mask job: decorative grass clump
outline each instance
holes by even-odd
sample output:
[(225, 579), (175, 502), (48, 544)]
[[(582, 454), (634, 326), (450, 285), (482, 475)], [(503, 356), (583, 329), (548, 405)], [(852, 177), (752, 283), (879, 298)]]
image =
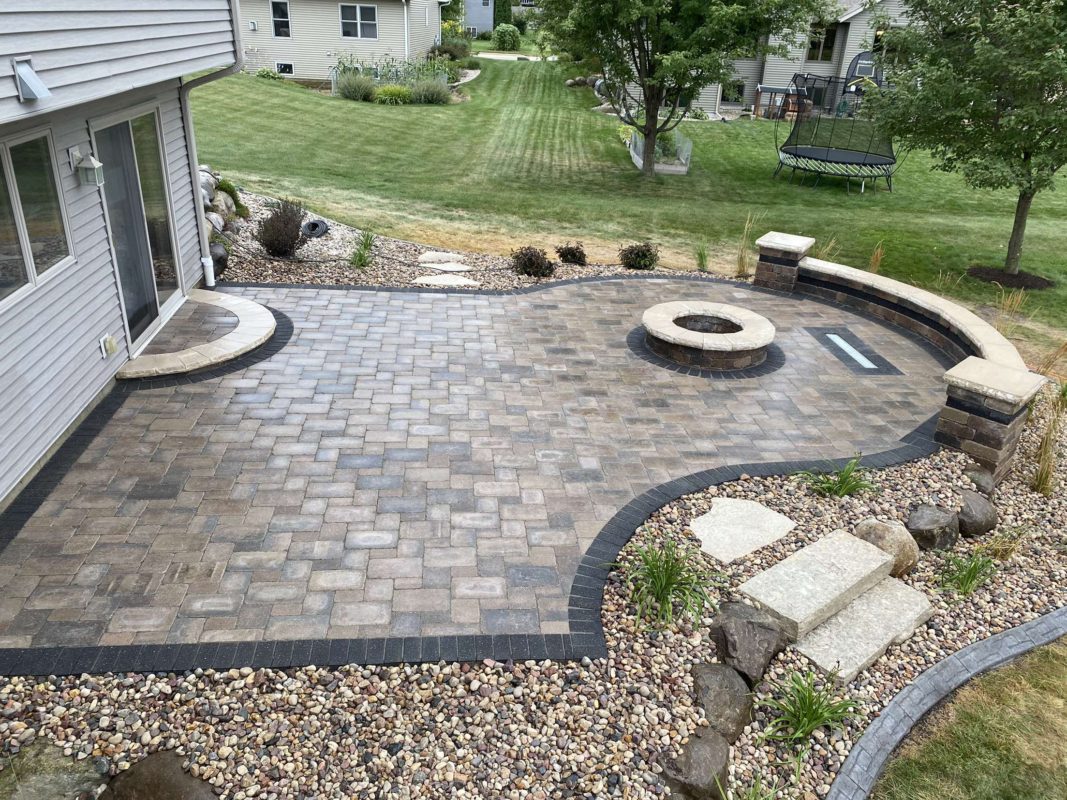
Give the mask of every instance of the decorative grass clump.
[(842, 469), (836, 471), (820, 472), (805, 471), (797, 474), (817, 495), (827, 497), (844, 497), (875, 489), (876, 485), (865, 478), (867, 471), (860, 466), (860, 456), (851, 459)]
[(713, 581), (697, 569), (693, 550), (680, 548), (673, 539), (666, 539), (661, 545), (639, 547), (636, 551), (638, 562), (627, 574), (632, 601), (636, 607), (638, 617), (651, 623), (654, 627), (665, 628), (673, 625), (676, 619), (688, 617), (697, 618), (713, 603), (705, 587)]
[(373, 262), (372, 252), (376, 237), (372, 232), (364, 230), (361, 234), (356, 248), (353, 252), (350, 258), (350, 263), (353, 268), (360, 270), (367, 269)]
[(557, 255), (562, 263), (581, 266), (587, 265), (587, 256), (582, 243), (578, 242), (572, 243), (568, 242), (555, 248)]
[(996, 533), (988, 540), (980, 545), (975, 551), (981, 554), (986, 555), (997, 561), (1003, 562), (1011, 559), (1019, 550), (1024, 542), (1031, 534), (1030, 529), (1024, 526), (1012, 526)]
[(794, 672), (786, 682), (774, 685), (774, 696), (763, 703), (778, 716), (765, 728), (764, 737), (771, 739), (800, 742), (807, 740), (818, 729), (840, 727), (846, 720), (858, 716), (856, 701), (838, 698), (832, 688), (835, 676), (831, 674), (824, 683), (820, 681), (814, 672)]
[(694, 249), (695, 262), (698, 271), (704, 273), (708, 272), (709, 268), (709, 247), (707, 241), (701, 241)]
[[(1063, 406), (1063, 402), (1058, 402), (1039, 443), (1037, 454), (1037, 466), (1031, 482), (1031, 489), (1047, 497), (1052, 495), (1055, 484), (1057, 460), (1056, 452)], [(1058, 401), (1062, 401), (1062, 391)]]
[(269, 255), (282, 258), (290, 258), (306, 241), (301, 229), (306, 212), (297, 202), (281, 198), (265, 219), (260, 221), (256, 231), (255, 238)]
[(342, 72), (337, 78), (337, 91), (340, 96), (349, 100), (364, 102), (374, 102), (378, 86), (372, 77), (355, 72)]
[(634, 270), (652, 270), (658, 265), (659, 257), (658, 248), (650, 242), (644, 242), (623, 247), (619, 253), (620, 263), (624, 268)]
[(397, 106), (409, 104), (413, 103), (413, 96), (412, 89), (407, 86), (396, 84), (389, 84), (378, 87), (374, 98), (374, 102), (381, 105), (393, 106)]
[(451, 91), (445, 83), (435, 80), (424, 80), (416, 83), (411, 87), (412, 102), (416, 104), (439, 105), (446, 105), (450, 103), (452, 98)]
[(513, 267), (517, 273), (531, 277), (540, 278), (551, 277), (555, 271), (555, 265), (549, 260), (545, 251), (531, 246), (526, 246), (512, 251), (511, 256)]
[(980, 552), (977, 552), (966, 558), (952, 554), (948, 554), (941, 578), (942, 585), (954, 591), (961, 596), (968, 596), (985, 583), (995, 574), (997, 568), (992, 558)]

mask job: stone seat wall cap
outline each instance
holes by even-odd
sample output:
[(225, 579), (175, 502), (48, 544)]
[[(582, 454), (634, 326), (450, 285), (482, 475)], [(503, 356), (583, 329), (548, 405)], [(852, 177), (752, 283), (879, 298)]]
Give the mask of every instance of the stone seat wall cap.
[(1043, 376), (1021, 369), (1011, 367), (985, 359), (971, 356), (946, 372), (944, 378), (948, 385), (973, 392), (988, 397), (1021, 405), (1029, 402), (1044, 384), (1046, 380)]
[(815, 238), (794, 235), (773, 231), (766, 234), (756, 241), (757, 247), (801, 254), (808, 252), (815, 243)]

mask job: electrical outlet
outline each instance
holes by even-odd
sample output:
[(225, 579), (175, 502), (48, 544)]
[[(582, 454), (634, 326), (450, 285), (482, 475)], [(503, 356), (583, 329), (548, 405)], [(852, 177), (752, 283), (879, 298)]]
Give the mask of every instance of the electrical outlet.
[(112, 335), (108, 334), (101, 337), (98, 343), (102, 359), (106, 359), (117, 352), (117, 343), (115, 339)]

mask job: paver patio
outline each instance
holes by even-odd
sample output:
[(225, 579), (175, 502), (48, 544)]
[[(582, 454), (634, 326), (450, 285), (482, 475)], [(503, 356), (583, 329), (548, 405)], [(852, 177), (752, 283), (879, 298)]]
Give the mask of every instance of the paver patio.
[[(133, 390), (0, 556), (0, 647), (24, 647), (568, 632), (568, 595), (580, 558), (609, 518), (638, 494), (665, 481), (719, 465), (848, 456), (890, 449), (938, 410), (944, 399), (943, 368), (927, 348), (892, 329), (834, 306), (717, 283), (676, 280), (615, 280), (558, 286), (527, 294), (507, 296), (292, 288), (229, 288), (291, 317), (295, 333), (280, 353), (231, 374), (182, 385)], [(627, 340), (647, 306), (675, 299), (700, 299), (744, 305), (773, 321), (785, 364), (755, 379), (724, 379), (682, 374), (652, 364), (628, 347)], [(845, 327), (903, 374), (858, 375), (805, 328)], [(226, 323), (207, 315), (205, 329)], [(188, 337), (189, 316), (176, 334)]]

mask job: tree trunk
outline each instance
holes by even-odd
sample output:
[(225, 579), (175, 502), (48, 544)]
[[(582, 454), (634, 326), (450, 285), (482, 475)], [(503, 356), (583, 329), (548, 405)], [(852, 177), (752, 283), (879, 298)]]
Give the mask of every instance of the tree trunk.
[(1019, 273), (1024, 237), (1028, 216), (1035, 193), (1031, 191), (1025, 191), (1020, 193), (1017, 203), (1012, 233), (1009, 242), (1004, 267), (1005, 271), (1013, 275)]
[(662, 102), (662, 95), (660, 91), (646, 92), (645, 97), (646, 104), (645, 111), (645, 119), (642, 131), (644, 137), (643, 156), (643, 174), (647, 177), (653, 177), (655, 173), (655, 165), (656, 145), (659, 133), (659, 109)]

